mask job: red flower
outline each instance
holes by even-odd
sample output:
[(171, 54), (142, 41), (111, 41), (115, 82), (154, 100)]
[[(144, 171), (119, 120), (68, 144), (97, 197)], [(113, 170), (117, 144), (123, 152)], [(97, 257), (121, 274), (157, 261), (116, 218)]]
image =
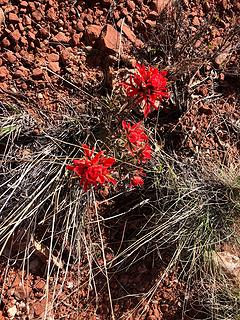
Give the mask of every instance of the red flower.
[(127, 137), (130, 143), (137, 144), (144, 142), (148, 142), (148, 137), (145, 133), (143, 128), (142, 127), (142, 123), (140, 122), (137, 123), (132, 126), (130, 125), (132, 124), (125, 122), (127, 121), (122, 121), (122, 126), (125, 131), (126, 131)]
[(156, 68), (150, 66), (147, 70), (144, 65), (137, 64), (136, 66), (138, 73), (135, 73), (134, 76), (130, 76), (130, 82), (124, 82), (120, 84), (126, 88), (127, 96), (132, 97), (136, 96), (136, 103), (143, 103), (143, 109), (144, 117), (147, 117), (150, 112), (154, 109), (159, 109), (155, 102), (157, 101), (161, 102), (163, 98), (169, 98), (169, 95), (167, 87), (167, 78), (166, 80), (167, 71), (160, 71)]
[(84, 157), (80, 159), (73, 159), (73, 166), (69, 165), (66, 166), (66, 169), (74, 172), (80, 179), (80, 183), (83, 187), (86, 192), (89, 186), (94, 185), (95, 187), (99, 184), (102, 185), (109, 182), (116, 184), (116, 179), (112, 178), (108, 169), (110, 167), (115, 163), (115, 159), (111, 158), (108, 158), (103, 155), (103, 151), (98, 152), (94, 157), (94, 148), (91, 150), (87, 145), (83, 144), (82, 147), (84, 151)]
[(144, 131), (141, 121), (131, 126), (131, 124), (126, 122), (127, 121), (122, 121), (122, 126), (125, 131), (126, 136), (128, 143), (128, 149), (131, 155), (137, 158), (138, 162), (142, 162), (143, 163), (148, 161), (151, 157), (152, 150), (151, 147), (148, 142), (148, 137)]
[(131, 180), (131, 185), (136, 186), (142, 186), (144, 183), (144, 181), (142, 177), (138, 175), (134, 176)]
[(130, 183), (130, 187), (135, 186), (140, 186), (144, 185), (144, 182), (143, 177), (146, 176), (146, 173), (144, 173), (142, 168), (139, 168), (141, 169), (135, 171)]
[(144, 148), (142, 149), (140, 154), (139, 155), (140, 160), (143, 164), (144, 163), (151, 159), (152, 155), (152, 149), (150, 145), (149, 144), (145, 144)]

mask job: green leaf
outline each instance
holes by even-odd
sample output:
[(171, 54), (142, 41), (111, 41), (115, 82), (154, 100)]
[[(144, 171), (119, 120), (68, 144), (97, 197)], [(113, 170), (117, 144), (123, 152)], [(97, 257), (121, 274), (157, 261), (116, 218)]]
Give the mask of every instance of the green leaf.
[(5, 136), (16, 130), (17, 126), (15, 125), (8, 125), (10, 126), (5, 126), (1, 128), (0, 129), (0, 138)]

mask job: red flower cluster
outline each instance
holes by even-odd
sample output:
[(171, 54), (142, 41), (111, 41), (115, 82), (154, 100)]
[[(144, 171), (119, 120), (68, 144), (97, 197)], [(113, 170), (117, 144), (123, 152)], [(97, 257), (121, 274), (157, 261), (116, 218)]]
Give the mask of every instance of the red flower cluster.
[(133, 186), (140, 186), (144, 184), (144, 181), (141, 176), (137, 175), (135, 177), (134, 175), (131, 181)]
[(136, 103), (143, 103), (143, 109), (144, 117), (147, 117), (150, 112), (154, 109), (158, 110), (158, 105), (155, 105), (157, 101), (161, 102), (163, 98), (169, 98), (169, 95), (167, 87), (167, 78), (166, 80), (167, 71), (160, 71), (156, 68), (150, 66), (147, 70), (144, 65), (137, 64), (136, 67), (139, 73), (135, 73), (134, 76), (130, 76), (130, 83), (126, 82), (121, 83), (126, 89), (127, 96), (132, 97), (136, 96)]
[(131, 124), (126, 122), (127, 121), (122, 121), (122, 126), (125, 132), (127, 140), (128, 140), (128, 149), (131, 155), (137, 158), (139, 163), (144, 163), (148, 161), (151, 157), (152, 150), (150, 145), (149, 144), (148, 137), (144, 131), (143, 127), (142, 129), (142, 124), (143, 123), (139, 122), (131, 126)]
[(115, 162), (115, 159), (111, 158), (108, 158), (103, 155), (103, 150), (94, 155), (94, 148), (91, 150), (87, 145), (83, 144), (82, 147), (84, 151), (84, 157), (80, 159), (74, 159), (73, 162), (74, 165), (66, 165), (66, 169), (74, 172), (80, 179), (80, 183), (83, 187), (85, 191), (92, 185), (97, 186), (98, 184), (102, 185), (109, 182), (116, 184), (116, 180), (110, 175), (108, 168), (112, 166)]
[(130, 186), (140, 186), (144, 185), (144, 181), (142, 177), (147, 175), (143, 172), (143, 170), (141, 169), (136, 171), (135, 170), (134, 175), (131, 180)]

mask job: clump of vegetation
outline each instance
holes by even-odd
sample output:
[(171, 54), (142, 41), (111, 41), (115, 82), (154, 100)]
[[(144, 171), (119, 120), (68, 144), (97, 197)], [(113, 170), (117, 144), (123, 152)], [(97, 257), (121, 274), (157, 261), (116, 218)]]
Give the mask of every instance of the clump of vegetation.
[[(168, 24), (155, 34), (161, 43), (149, 52), (152, 62), (158, 64), (174, 61), (173, 69), (179, 70), (175, 79), (172, 72), (162, 71), (156, 67), (137, 64), (135, 73), (129, 75), (127, 80), (119, 79), (112, 97), (99, 108), (100, 100), (88, 102), (85, 115), (67, 114), (58, 126), (46, 126), (42, 132), (35, 133), (36, 124), (31, 117), (17, 107), (5, 106), (1, 113), (0, 145), (1, 157), (0, 234), (1, 252), (7, 259), (9, 264), (17, 262), (22, 268), (31, 270), (31, 257), (38, 256), (46, 262), (42, 266), (42, 272), (49, 280), (50, 276), (58, 277), (61, 269), (66, 276), (72, 265), (81, 263), (84, 254), (89, 262), (89, 288), (94, 288), (97, 297), (96, 283), (100, 272), (104, 275), (103, 289), (107, 288), (111, 316), (114, 320), (114, 303), (110, 284), (112, 275), (119, 273), (145, 261), (152, 265), (163, 265), (165, 270), (158, 280), (138, 298), (137, 308), (152, 300), (165, 275), (175, 270), (180, 281), (184, 281), (186, 289), (183, 300), (182, 315), (204, 319), (225, 319), (237, 320), (239, 316), (239, 289), (229, 275), (216, 265), (213, 258), (224, 243), (239, 242), (239, 231), (236, 225), (240, 210), (240, 165), (229, 167), (219, 164), (214, 167), (191, 157), (183, 157), (164, 145), (168, 140), (161, 136), (160, 125), (168, 121), (167, 112), (172, 109), (180, 114), (184, 113), (202, 81), (195, 81), (196, 73), (201, 73), (203, 66), (202, 59), (198, 59), (193, 45), (203, 33), (201, 29), (192, 39), (178, 30), (179, 26), (174, 17), (174, 25)], [(205, 60), (214, 58), (215, 53), (206, 51)], [(235, 122), (231, 128), (239, 136), (239, 129)], [(181, 44), (177, 38), (176, 34), (181, 34)], [(213, 78), (208, 77), (213, 88)]]

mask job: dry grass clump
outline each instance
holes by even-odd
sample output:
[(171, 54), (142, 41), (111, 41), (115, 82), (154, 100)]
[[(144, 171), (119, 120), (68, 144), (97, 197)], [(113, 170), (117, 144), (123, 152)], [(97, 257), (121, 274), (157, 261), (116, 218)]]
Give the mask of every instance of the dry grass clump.
[[(181, 162), (161, 151), (156, 153), (153, 161), (149, 169), (152, 173), (144, 190), (130, 192), (121, 196), (116, 200), (116, 204), (107, 216), (102, 217), (102, 223), (110, 232), (108, 242), (114, 241), (112, 248), (116, 253), (114, 258), (108, 265), (111, 271), (118, 272), (135, 264), (140, 264), (149, 257), (154, 265), (159, 259), (165, 266), (165, 273), (177, 268), (181, 270), (179, 277), (187, 282), (187, 288), (184, 312), (189, 313), (188, 308), (192, 311), (196, 308), (203, 319), (213, 318), (222, 320), (226, 314), (221, 306), (228, 306), (226, 311), (233, 316), (237, 312), (238, 297), (233, 295), (231, 290), (227, 290), (226, 282), (219, 278), (217, 270), (212, 267), (212, 253), (219, 249), (223, 242), (230, 241), (234, 235), (234, 219), (239, 213), (239, 179), (240, 173), (237, 167), (231, 170), (232, 176), (224, 167), (220, 171), (224, 179), (220, 177), (216, 167), (214, 172), (208, 168), (202, 167), (200, 163)], [(164, 277), (144, 295), (143, 301), (150, 301)]]
[(49, 248), (51, 256), (53, 251), (57, 251), (58, 259), (66, 263), (70, 263), (63, 255), (64, 251), (73, 250), (74, 252), (69, 253), (69, 257), (76, 257), (78, 252), (79, 233), (81, 233), (83, 220), (83, 213), (86, 207), (87, 201), (86, 195), (78, 188), (71, 186), (71, 181), (66, 177), (65, 166), (69, 157), (73, 157), (79, 152), (78, 141), (85, 139), (86, 134), (82, 125), (79, 120), (68, 117), (58, 126), (50, 126), (40, 133), (36, 129), (37, 125), (31, 116), (20, 111), (7, 114), (5, 110), (1, 116), (1, 186), (0, 205), (1, 209), (0, 230), (1, 253), (7, 255), (11, 262), (17, 259), (29, 258), (37, 252), (34, 240)]

